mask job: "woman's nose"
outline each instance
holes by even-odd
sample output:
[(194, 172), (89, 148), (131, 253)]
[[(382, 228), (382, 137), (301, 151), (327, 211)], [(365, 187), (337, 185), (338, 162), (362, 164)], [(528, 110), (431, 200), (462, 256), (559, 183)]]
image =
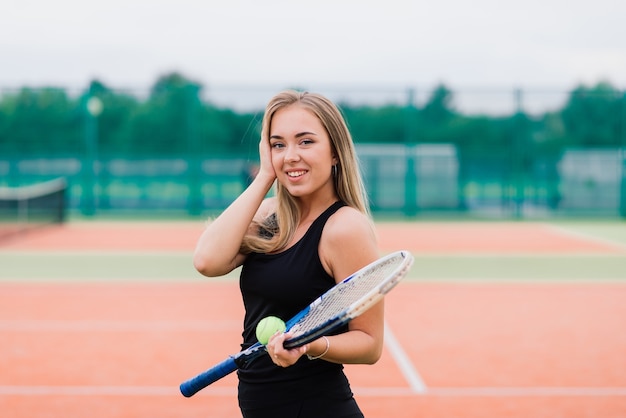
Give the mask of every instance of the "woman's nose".
[(285, 156), (285, 160), (289, 162), (293, 162), (298, 161), (300, 157), (298, 152), (297, 147), (292, 146), (288, 146), (286, 150)]

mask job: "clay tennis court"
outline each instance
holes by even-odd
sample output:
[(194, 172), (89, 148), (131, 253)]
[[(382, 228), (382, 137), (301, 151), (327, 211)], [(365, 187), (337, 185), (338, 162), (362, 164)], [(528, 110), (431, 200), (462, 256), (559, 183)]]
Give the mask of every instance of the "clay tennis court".
[[(381, 252), (407, 248), (417, 257), (410, 277), (386, 298), (387, 337), (384, 355), (376, 366), (346, 366), (356, 397), (368, 417), (626, 417), (626, 243), (613, 238), (611, 228), (604, 236), (584, 230), (541, 223), (458, 223), (379, 223)], [(0, 410), (3, 417), (215, 417), (239, 417), (236, 396), (236, 375), (231, 375), (187, 400), (178, 393), (178, 384), (238, 350), (243, 311), (235, 278), (205, 279), (181, 268), (179, 274), (167, 265), (187, 265), (202, 225), (197, 223), (72, 223), (31, 233), (0, 244), (0, 378)], [(155, 280), (131, 278), (134, 271), (147, 271)]]

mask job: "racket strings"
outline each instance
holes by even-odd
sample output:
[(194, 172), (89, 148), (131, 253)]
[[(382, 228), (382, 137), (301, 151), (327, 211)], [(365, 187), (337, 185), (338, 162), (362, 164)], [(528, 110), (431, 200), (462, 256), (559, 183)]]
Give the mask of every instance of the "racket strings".
[(373, 290), (379, 287), (387, 280), (394, 277), (392, 274), (398, 267), (401, 261), (396, 258), (392, 258), (374, 266), (349, 280), (338, 285), (316, 303), (305, 316), (298, 321), (290, 330), (294, 335), (294, 338), (307, 333), (320, 327), (324, 324), (336, 318), (348, 309), (351, 305), (360, 300)]

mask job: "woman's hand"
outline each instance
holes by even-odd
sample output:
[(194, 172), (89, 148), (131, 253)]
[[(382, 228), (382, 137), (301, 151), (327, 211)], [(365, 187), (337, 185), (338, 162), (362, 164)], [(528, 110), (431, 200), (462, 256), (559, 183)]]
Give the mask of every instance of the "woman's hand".
[(273, 182), (276, 177), (276, 174), (272, 162), (271, 151), (271, 147), (268, 139), (262, 137), (259, 144), (260, 165), (258, 175), (266, 176), (267, 180)]
[(276, 332), (269, 340), (266, 346), (268, 353), (275, 364), (281, 367), (288, 367), (296, 363), (302, 355), (306, 354), (308, 345), (303, 346), (291, 349), (285, 349), (283, 346), (284, 341), (293, 336), (289, 333)]

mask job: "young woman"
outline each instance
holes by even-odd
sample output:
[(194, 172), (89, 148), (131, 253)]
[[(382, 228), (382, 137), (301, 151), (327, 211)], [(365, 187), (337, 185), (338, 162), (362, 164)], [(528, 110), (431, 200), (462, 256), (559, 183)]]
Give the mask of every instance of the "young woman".
[[(379, 257), (377, 242), (350, 133), (338, 108), (326, 98), (316, 94), (285, 91), (270, 99), (264, 115), (260, 145), (260, 163), (258, 174), (244, 192), (218, 217), (210, 223), (199, 239), (194, 256), (194, 267), (205, 276), (221, 276), (242, 265), (240, 284), (245, 310), (242, 349), (256, 343), (255, 328), (260, 319), (273, 314), (286, 321), (335, 284)], [(290, 334), (274, 334), (267, 345), (268, 354), (239, 371), (239, 404), (244, 417), (363, 417), (354, 399), (341, 365), (349, 363), (374, 364), (381, 356), (383, 341), (383, 303), (355, 319), (335, 335), (321, 338), (300, 348), (284, 349), (283, 342)], [(265, 197), (276, 182), (275, 197)]]

